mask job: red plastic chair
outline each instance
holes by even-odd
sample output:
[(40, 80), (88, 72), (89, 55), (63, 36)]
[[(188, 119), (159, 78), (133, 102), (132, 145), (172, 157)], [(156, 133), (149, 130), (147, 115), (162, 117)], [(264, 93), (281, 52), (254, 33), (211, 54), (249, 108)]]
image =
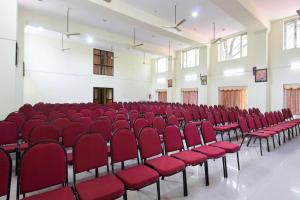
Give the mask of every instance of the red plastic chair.
[(209, 160), (210, 159), (215, 159), (222, 158), (223, 169), (224, 177), (227, 178), (227, 170), (226, 155), (226, 151), (220, 148), (207, 145), (203, 145), (201, 138), (196, 125), (192, 123), (189, 123), (185, 125), (184, 130), (184, 135), (186, 143), (186, 146), (193, 151), (195, 151), (203, 154), (207, 156)]
[(222, 141), (223, 142), (217, 141), (215, 132), (212, 125), (209, 121), (203, 121), (201, 127), (201, 131), (203, 138), (205, 144), (220, 148), (226, 151), (226, 153), (236, 153), (237, 157), (238, 170), (240, 170), (239, 155), (240, 146), (236, 144), (230, 143), (232, 142)]
[(11, 158), (7, 152), (1, 148), (0, 149), (0, 188), (0, 197), (6, 196), (6, 199), (9, 200), (10, 198), (11, 177), (12, 169), (12, 162)]
[(130, 126), (127, 120), (118, 120), (113, 124), (113, 128), (114, 132), (115, 132), (120, 129), (129, 129), (130, 131)]
[(193, 121), (192, 115), (190, 111), (189, 110), (185, 110), (183, 113), (185, 123), (193, 123), (198, 126), (202, 125), (201, 124), (201, 122), (197, 121)]
[(160, 138), (155, 128), (145, 127), (141, 132), (139, 137), (138, 139), (141, 152), (141, 157), (144, 161), (145, 164), (150, 166), (156, 170), (159, 174), (160, 176), (165, 177), (171, 176), (177, 173), (182, 172), (183, 176), (183, 186), (184, 196), (188, 195), (186, 175), (185, 163), (182, 161), (166, 155), (162, 156), (161, 155), (163, 152), (160, 142)]
[(44, 122), (42, 120), (36, 119), (32, 119), (34, 120), (30, 120), (26, 121), (22, 129), (22, 138), (24, 142), (28, 142), (29, 141), (29, 137), (32, 130), (36, 127), (43, 124)]
[(144, 115), (145, 119), (149, 122), (149, 125), (152, 125), (153, 121), (155, 117), (155, 116), (153, 112), (146, 112)]
[[(122, 170), (118, 171), (115, 173), (118, 178), (121, 179), (125, 186), (126, 190), (138, 190), (149, 185), (156, 183), (157, 185), (157, 191), (158, 199), (160, 199), (160, 193), (159, 174), (154, 170), (143, 164), (139, 165), (132, 166), (125, 169), (125, 161), (136, 159), (138, 160), (138, 153), (136, 139), (134, 134), (130, 130), (126, 129), (119, 129), (113, 136), (111, 143), (111, 165), (114, 172), (114, 164), (121, 162), (122, 164)], [(127, 199), (127, 195), (125, 191), (124, 199)]]
[[(73, 169), (73, 178), (76, 190), (78, 194), (79, 199), (114, 199), (118, 198), (124, 194), (124, 187), (121, 181), (113, 175), (109, 174), (99, 177), (98, 176), (98, 167), (108, 166), (107, 149), (106, 143), (102, 137), (98, 134), (90, 134), (88, 135), (83, 135), (79, 138), (74, 146), (73, 151), (74, 162)], [(83, 181), (79, 183), (76, 183), (76, 174), (77, 174), (94, 169), (96, 173), (96, 178)]]
[[(67, 164), (67, 158), (64, 149), (60, 144), (52, 142), (42, 142), (34, 145), (25, 151), (22, 157), (20, 164), (20, 169), (17, 184), (17, 199), (19, 199), (19, 195), (22, 194), (25, 200), (41, 200), (39, 199), (48, 200), (76, 200), (71, 187), (66, 186), (68, 185)], [(25, 198), (25, 194), (48, 188), (53, 186), (60, 185), (64, 186), (45, 192), (41, 193)]]
[(147, 120), (143, 118), (137, 118), (134, 123), (134, 127), (133, 125), (134, 131), (136, 138), (138, 138), (141, 130), (145, 127), (149, 126), (149, 124)]
[(170, 155), (173, 157), (183, 161), (186, 165), (187, 166), (193, 166), (200, 165), (204, 164), (205, 176), (205, 180), (207, 187), (209, 184), (208, 168), (207, 161), (207, 156), (203, 154), (188, 150), (185, 150), (183, 145), (180, 132), (177, 126), (171, 125), (172, 126), (167, 126), (165, 130), (164, 141), (165, 145), (166, 153), (171, 153)]
[(91, 124), (90, 128), (90, 132), (93, 133), (100, 133), (103, 137), (105, 140), (105, 141), (109, 142), (111, 140), (112, 136), (112, 125), (110, 121), (106, 119), (100, 120), (98, 119)]
[(57, 118), (59, 119), (55, 119), (52, 123), (55, 128), (59, 131), (59, 135), (60, 137), (62, 136), (62, 132), (64, 128), (68, 126), (71, 122), (68, 118)]
[(153, 122), (152, 127), (156, 129), (158, 133), (158, 134), (162, 136), (164, 133), (166, 125), (165, 120), (161, 117), (155, 117), (153, 120)]
[(179, 127), (180, 123), (179, 125), (179, 121), (178, 121), (176, 116), (175, 115), (171, 115), (170, 117), (169, 115), (167, 119), (168, 125), (174, 125), (178, 127)]
[(36, 127), (32, 130), (29, 137), (29, 141), (28, 142), (30, 146), (38, 142), (44, 141), (48, 141), (59, 142), (59, 133), (57, 129), (54, 126), (50, 125), (43, 124)]

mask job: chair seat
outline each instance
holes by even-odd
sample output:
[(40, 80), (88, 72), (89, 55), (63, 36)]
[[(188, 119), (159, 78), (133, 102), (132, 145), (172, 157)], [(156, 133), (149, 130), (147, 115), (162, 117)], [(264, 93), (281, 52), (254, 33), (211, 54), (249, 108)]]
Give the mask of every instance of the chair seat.
[(72, 187), (63, 187), (61, 188), (47, 192), (32, 196), (24, 198), (23, 200), (58, 200), (74, 200), (76, 199), (71, 188)]
[(17, 144), (15, 143), (16, 144), (11, 144), (0, 146), (0, 147), (6, 151), (8, 153), (13, 153), (17, 151)]
[(193, 122), (189, 122), (197, 126), (200, 126), (201, 124), (201, 122), (197, 121), (191, 121)]
[(259, 132), (271, 135), (275, 135), (279, 133), (280, 132), (276, 131), (261, 129), (263, 130), (259, 130), (256, 132)]
[(230, 142), (226, 142), (227, 141), (223, 142), (218, 142), (211, 144), (211, 146), (217, 147), (225, 150), (227, 154), (228, 153), (234, 153), (240, 150), (240, 146), (236, 144)]
[(80, 200), (84, 200), (113, 199), (117, 198), (123, 195), (124, 191), (125, 191), (123, 183), (116, 177), (113, 175), (105, 175), (105, 176), (79, 183), (75, 186), (77, 192)]
[(116, 176), (121, 179), (124, 184), (126, 185), (126, 188), (130, 189), (134, 189), (134, 190), (142, 188), (153, 183), (157, 182), (159, 178), (159, 174), (154, 170), (144, 165), (136, 165), (138, 166), (131, 167), (127, 169), (122, 170), (116, 173)]
[(186, 165), (192, 165), (192, 166), (200, 164), (204, 162), (208, 159), (206, 155), (192, 151), (188, 150), (184, 151), (172, 154), (171, 156), (183, 161)]
[(230, 126), (225, 125), (223, 126), (216, 126), (212, 127), (215, 129), (213, 130), (220, 131), (228, 131), (232, 129)]
[(258, 132), (250, 132), (252, 133), (247, 133), (245, 136), (255, 137), (260, 138), (267, 138), (271, 136), (271, 135), (265, 132), (266, 133)]
[(239, 124), (237, 123), (231, 123), (233, 124), (228, 124), (228, 127), (229, 125), (232, 129), (236, 129), (239, 128)]
[(19, 146), (19, 150), (22, 151), (26, 150), (29, 146), (29, 144), (27, 143), (21, 143)]
[(226, 154), (226, 151), (220, 148), (215, 147), (207, 145), (202, 146), (198, 147), (197, 147), (191, 150), (205, 154), (208, 158), (213, 158), (213, 159), (217, 158), (222, 157)]
[(71, 165), (72, 163), (73, 165), (73, 153), (71, 152), (72, 153), (67, 153), (67, 163)]
[(185, 168), (185, 163), (177, 159), (167, 156), (162, 156), (160, 157), (149, 160), (148, 159), (145, 163), (148, 165), (149, 165), (155, 169), (160, 175), (165, 176), (169, 176), (181, 171)]

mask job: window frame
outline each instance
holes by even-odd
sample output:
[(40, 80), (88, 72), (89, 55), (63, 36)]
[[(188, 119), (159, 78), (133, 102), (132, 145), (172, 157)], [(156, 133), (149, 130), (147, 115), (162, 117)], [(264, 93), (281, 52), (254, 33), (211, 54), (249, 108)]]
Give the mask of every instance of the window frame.
[[(300, 35), (298, 35), (298, 23), (300, 23), (300, 19), (296, 18), (295, 18), (293, 19), (292, 19), (284, 21), (283, 26), (283, 50), (287, 50), (300, 48), (300, 44), (299, 47), (297, 44), (297, 40), (299, 39), (300, 41)], [(287, 26), (289, 23), (293, 23), (294, 25), (294, 33), (293, 35), (294, 39), (294, 43), (292, 48), (287, 48)]]
[[(182, 51), (182, 60), (181, 67), (182, 69), (186, 69), (190, 68), (199, 67), (200, 65), (200, 49), (198, 48), (194, 48), (190, 49)], [(195, 65), (188, 66), (188, 52), (190, 52), (191, 51), (195, 51)]]
[[(233, 60), (244, 58), (248, 56), (248, 34), (247, 32), (231, 37), (227, 38), (223, 40), (222, 39), (220, 43), (218, 43), (217, 51), (218, 55), (217, 56), (218, 62), (221, 62)], [(229, 58), (229, 55), (225, 55), (225, 57), (223, 55), (224, 52), (223, 52), (221, 48), (222, 48), (223, 44), (229, 40), (233, 39), (235, 38), (239, 38), (240, 43), (239, 46), (239, 57), (235, 58)], [(246, 52), (244, 56), (243, 53), (243, 37), (246, 36), (247, 45), (246, 46)], [(222, 58), (224, 57), (224, 59)]]
[[(156, 73), (164, 73), (168, 72), (168, 65), (169, 65), (167, 57), (163, 57), (156, 59)], [(160, 71), (159, 69), (159, 65), (158, 67), (159, 60), (161, 60), (164, 59), (166, 64), (165, 69), (165, 71)]]

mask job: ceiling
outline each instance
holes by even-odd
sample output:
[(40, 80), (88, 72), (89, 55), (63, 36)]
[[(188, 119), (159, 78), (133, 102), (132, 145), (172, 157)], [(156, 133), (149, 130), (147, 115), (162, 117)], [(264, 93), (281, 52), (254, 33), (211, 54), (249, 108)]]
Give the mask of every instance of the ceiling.
[[(272, 20), (289, 16), (295, 14), (296, 7), (300, 8), (299, 0), (183, 0), (114, 0), (110, 3), (100, 0), (19, 0), (20, 5), (23, 9), (36, 11), (53, 16), (59, 17), (63, 20), (65, 19), (67, 7), (71, 7), (70, 20), (72, 21), (126, 37), (128, 45), (132, 44), (133, 29), (136, 28), (136, 36), (138, 41), (145, 43), (143, 50), (147, 50), (148, 46), (154, 50), (160, 48), (168, 49), (170, 39), (172, 52), (174, 51), (194, 46), (200, 46), (209, 42), (213, 37), (213, 30), (212, 23), (216, 22), (216, 33), (217, 37), (221, 37), (250, 29), (262, 29), (267, 28), (263, 19)], [(184, 18), (188, 21), (182, 25), (182, 32), (179, 32), (163, 28), (161, 26), (174, 24), (174, 5), (177, 4), (177, 21)], [(194, 11), (198, 11), (198, 16), (194, 19), (191, 14)], [(73, 31), (83, 31), (81, 30), (70, 30)]]

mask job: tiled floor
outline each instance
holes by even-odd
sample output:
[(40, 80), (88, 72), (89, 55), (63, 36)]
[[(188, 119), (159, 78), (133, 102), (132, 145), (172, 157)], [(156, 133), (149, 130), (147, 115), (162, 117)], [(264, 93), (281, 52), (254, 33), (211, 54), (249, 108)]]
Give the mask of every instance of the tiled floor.
[[(261, 200), (265, 199), (280, 200), (300, 200), (300, 136), (280, 146), (270, 152), (266, 152), (266, 148), (264, 148), (264, 157), (260, 156), (258, 143), (249, 147), (243, 146), (240, 155), (241, 171), (237, 171), (236, 154), (227, 155), (228, 173), (228, 178), (224, 180), (222, 169), (222, 160), (209, 161), (210, 186), (206, 187), (204, 183), (204, 167), (190, 167), (187, 170), (189, 196), (185, 198), (183, 197), (182, 180), (182, 175), (178, 174), (161, 181), (161, 199), (183, 199), (228, 200)], [(152, 185), (138, 191), (128, 191), (128, 199), (156, 199), (156, 185)], [(16, 178), (13, 176), (12, 184), (11, 199), (15, 199)], [(69, 181), (72, 182), (72, 169), (70, 166), (69, 171)]]

